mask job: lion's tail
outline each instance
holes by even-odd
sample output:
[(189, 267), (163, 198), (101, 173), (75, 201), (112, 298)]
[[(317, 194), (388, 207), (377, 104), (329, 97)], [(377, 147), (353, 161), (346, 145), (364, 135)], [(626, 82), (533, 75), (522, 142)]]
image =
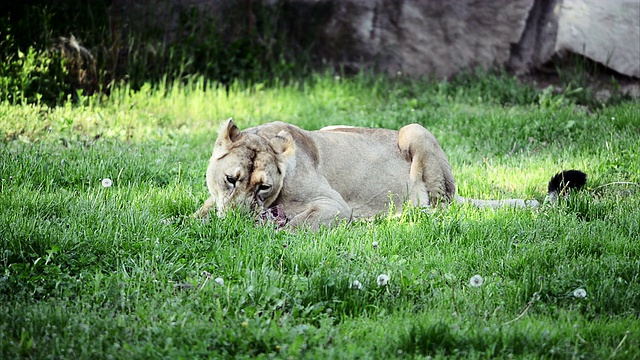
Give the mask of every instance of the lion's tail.
[[(566, 195), (570, 190), (574, 189), (578, 190), (586, 184), (587, 176), (584, 172), (577, 170), (565, 170), (553, 176), (549, 182), (548, 187), (548, 194), (545, 202), (554, 203), (559, 196)], [(536, 200), (513, 199), (493, 200), (483, 200), (466, 198), (456, 195), (454, 201), (461, 203), (469, 203), (479, 207), (487, 207), (494, 208), (507, 206), (520, 207), (539, 207), (541, 203)]]

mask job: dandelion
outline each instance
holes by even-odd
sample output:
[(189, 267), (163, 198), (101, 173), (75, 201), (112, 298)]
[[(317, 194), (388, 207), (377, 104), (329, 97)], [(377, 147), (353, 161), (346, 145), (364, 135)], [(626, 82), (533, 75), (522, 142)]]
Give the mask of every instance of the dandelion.
[(106, 188), (111, 187), (113, 183), (111, 179), (109, 178), (103, 178), (101, 182), (102, 186)]
[(376, 249), (378, 248), (378, 243), (377, 241), (373, 241), (372, 244), (373, 248)]
[(585, 289), (581, 288), (576, 288), (578, 289), (574, 290), (573, 295), (576, 298), (585, 298), (587, 297), (587, 293)]
[(214, 282), (221, 286), (224, 286), (224, 282), (223, 278), (219, 277), (218, 277), (214, 279)]
[(470, 281), (470, 285), (473, 287), (479, 287), (483, 285), (484, 279), (479, 275), (475, 275), (471, 277)]
[(385, 286), (388, 284), (389, 280), (390, 279), (388, 275), (384, 274), (380, 274), (377, 278), (377, 282), (378, 286)]
[(350, 288), (353, 289), (357, 290), (361, 290), (363, 286), (362, 285), (358, 280), (353, 280), (351, 283)]

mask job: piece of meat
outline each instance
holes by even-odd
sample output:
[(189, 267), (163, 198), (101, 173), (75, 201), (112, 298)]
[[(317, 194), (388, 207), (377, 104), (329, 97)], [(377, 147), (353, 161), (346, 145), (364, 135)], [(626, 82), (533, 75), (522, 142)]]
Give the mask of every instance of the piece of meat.
[(288, 223), (288, 219), (282, 210), (280, 206), (274, 206), (267, 209), (260, 214), (258, 221), (261, 224), (265, 224), (272, 221), (277, 229), (281, 229)]

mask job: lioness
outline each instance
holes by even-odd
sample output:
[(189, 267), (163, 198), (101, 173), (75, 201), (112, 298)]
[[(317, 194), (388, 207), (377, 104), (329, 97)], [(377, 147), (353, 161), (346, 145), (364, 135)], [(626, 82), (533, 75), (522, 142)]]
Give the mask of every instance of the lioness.
[[(323, 225), (331, 226), (340, 221), (370, 217), (389, 209), (390, 201), (400, 212), (404, 203), (427, 207), (457, 201), (492, 207), (507, 205), (523, 207), (540, 205), (534, 200), (527, 201), (518, 199), (498, 200), (482, 200), (466, 199), (455, 194), (455, 186), (450, 164), (436, 139), (427, 129), (417, 124), (406, 125), (399, 130), (377, 129), (342, 126), (327, 127), (316, 131), (307, 131), (285, 122), (271, 122), (241, 131), (230, 118), (222, 126), (215, 144), (206, 174), (206, 182), (211, 196), (194, 215), (205, 218), (214, 204), (220, 217), (232, 207), (243, 207), (259, 214), (272, 213), (288, 227), (308, 226), (314, 229)], [(550, 196), (567, 187), (581, 187), (587, 176), (577, 170), (559, 173), (550, 184)]]

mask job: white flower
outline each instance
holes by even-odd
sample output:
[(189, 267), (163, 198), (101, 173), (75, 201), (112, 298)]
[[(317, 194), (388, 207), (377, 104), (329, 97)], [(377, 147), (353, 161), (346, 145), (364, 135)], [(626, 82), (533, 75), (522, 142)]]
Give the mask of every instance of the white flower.
[(377, 282), (378, 286), (385, 286), (388, 284), (389, 280), (390, 279), (388, 275), (384, 274), (380, 274), (377, 278)]
[(475, 275), (471, 277), (470, 281), (470, 285), (473, 287), (479, 287), (483, 285), (484, 279), (479, 275)]
[(587, 297), (587, 293), (585, 289), (581, 288), (577, 288), (573, 293), (573, 296), (577, 298), (585, 298)]
[(215, 283), (216, 283), (221, 286), (224, 286), (224, 282), (223, 278), (219, 277), (218, 277), (214, 279)]
[(353, 280), (351, 283), (350, 288), (353, 289), (359, 290), (362, 289), (362, 284), (357, 280)]
[(373, 248), (376, 249), (378, 248), (378, 243), (377, 241), (373, 241), (372, 244)]
[(111, 187), (113, 183), (111, 179), (109, 178), (103, 178), (101, 182), (102, 186), (106, 188)]

